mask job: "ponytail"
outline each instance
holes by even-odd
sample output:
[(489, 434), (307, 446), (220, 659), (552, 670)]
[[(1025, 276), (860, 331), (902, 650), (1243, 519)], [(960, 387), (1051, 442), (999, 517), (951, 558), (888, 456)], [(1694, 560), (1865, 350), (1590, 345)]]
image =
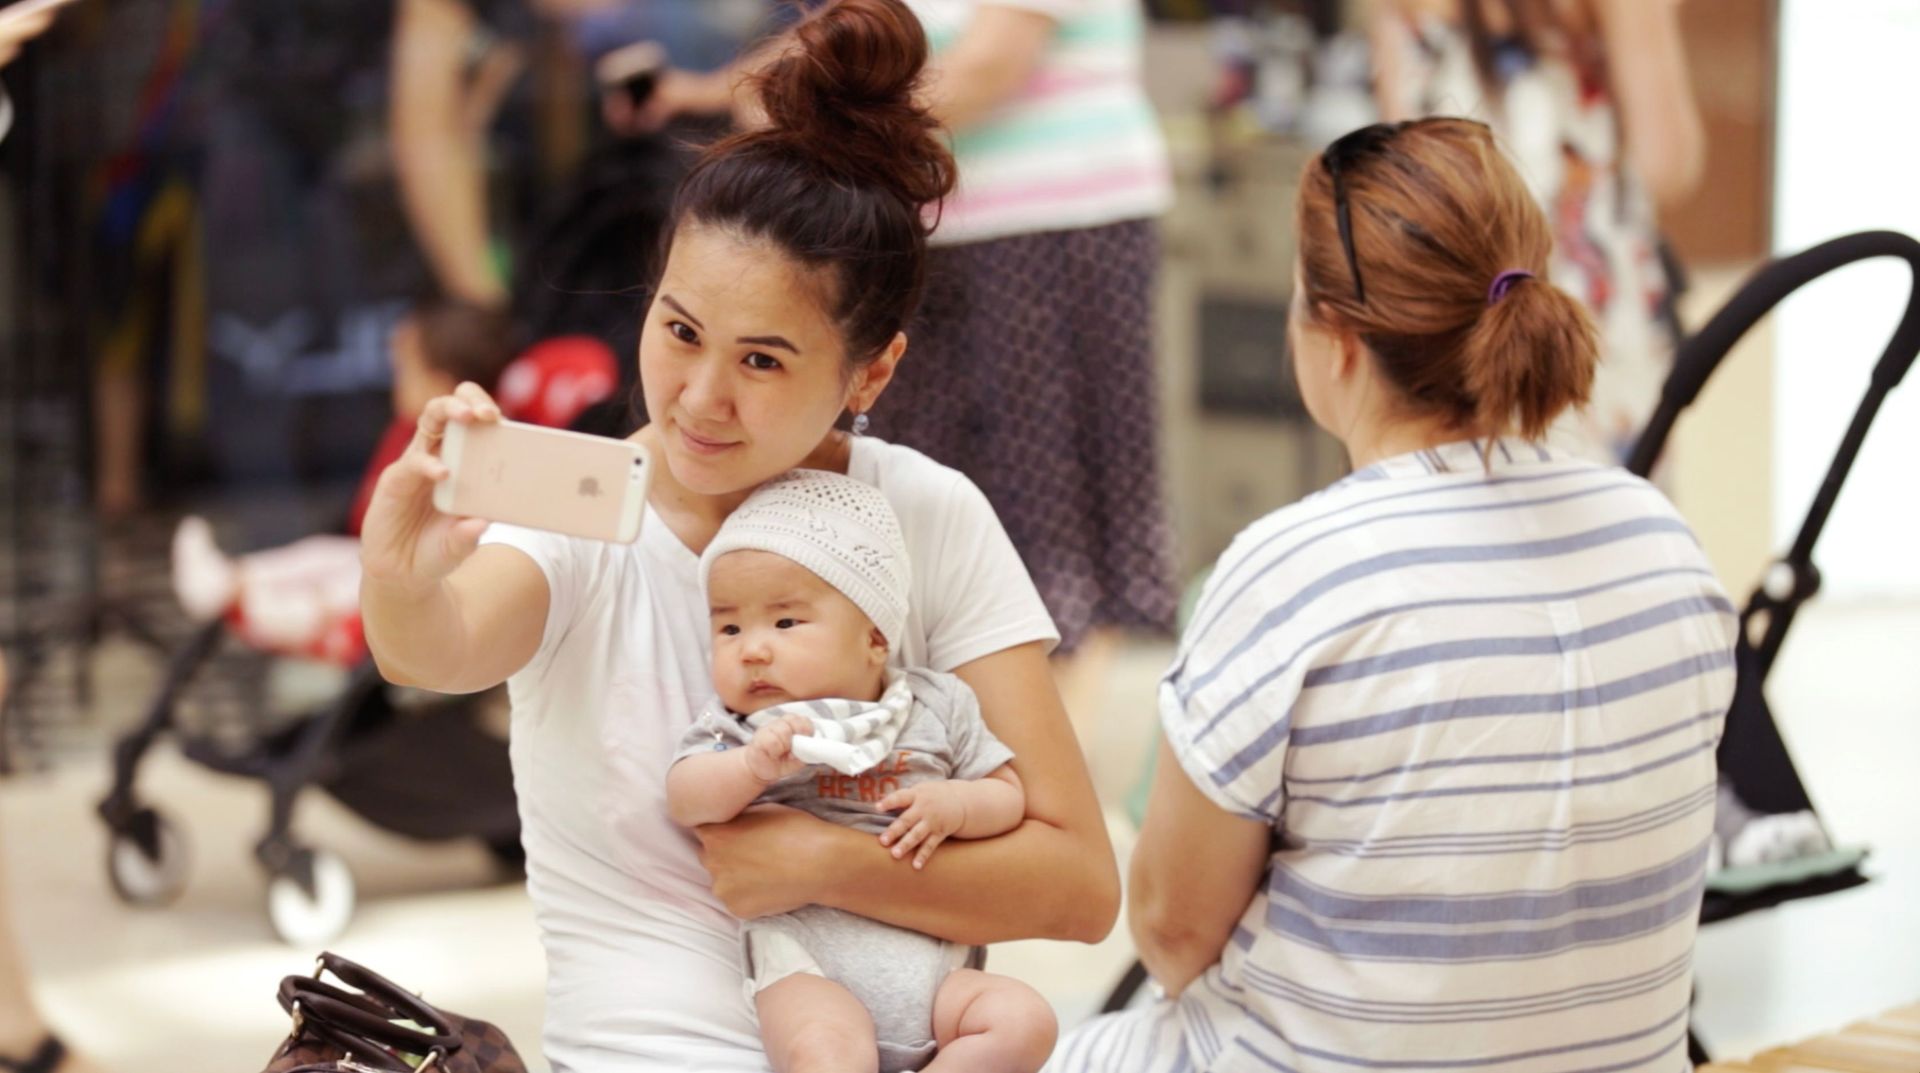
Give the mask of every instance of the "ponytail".
[[(1492, 436), (1512, 432), (1537, 439), (1565, 409), (1587, 401), (1598, 356), (1598, 335), (1585, 309), (1543, 278), (1552, 238), (1540, 208), (1485, 126), (1468, 120), (1434, 118), (1371, 131), (1362, 150), (1340, 166), (1353, 252), (1349, 259), (1338, 227), (1332, 176), (1317, 156), (1302, 174), (1296, 217), (1305, 307), (1356, 332), (1383, 373), (1413, 409), (1443, 415), (1458, 428)], [(1364, 297), (1353, 276), (1354, 266), (1364, 266)]]
[(1505, 296), (1496, 299), (1479, 314), (1462, 343), (1461, 362), (1466, 396), (1473, 401), (1475, 426), (1496, 431), (1514, 429), (1527, 439), (1538, 439), (1561, 411), (1585, 401), (1591, 389), (1598, 347), (1597, 333), (1591, 319), (1570, 295), (1540, 279), (1529, 278), (1519, 280)]

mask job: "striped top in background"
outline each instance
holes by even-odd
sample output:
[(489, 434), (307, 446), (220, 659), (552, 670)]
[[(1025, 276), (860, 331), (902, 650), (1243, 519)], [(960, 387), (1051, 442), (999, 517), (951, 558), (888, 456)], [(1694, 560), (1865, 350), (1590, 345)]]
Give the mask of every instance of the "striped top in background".
[(1621, 470), (1572, 461), (1516, 439), (1456, 444), (1383, 461), (1249, 527), (1220, 560), (1161, 692), (1168, 741), (1191, 779), (1220, 807), (1275, 827), (1271, 867), (1217, 965), (1172, 1003), (1095, 1022), (1062, 1044), (1054, 1069), (1263, 1071), (1494, 1070), (1503, 1073), (1685, 1071), (1691, 961), (1715, 798), (1715, 748), (1733, 689), (1734, 612), (1689, 529), (1656, 489)]
[[(953, 136), (961, 182), (944, 206), (934, 243), (953, 244), (1050, 231), (1093, 227), (1158, 216), (1172, 204), (1172, 186), (1165, 145), (1141, 82), (1141, 53), (1145, 32), (1140, 0), (994, 0), (995, 5), (1030, 10), (1050, 17), (1057, 31), (1031, 80), (998, 110)], [(906, 0), (923, 23), (936, 57), (959, 40), (980, 4), (977, 0)]]

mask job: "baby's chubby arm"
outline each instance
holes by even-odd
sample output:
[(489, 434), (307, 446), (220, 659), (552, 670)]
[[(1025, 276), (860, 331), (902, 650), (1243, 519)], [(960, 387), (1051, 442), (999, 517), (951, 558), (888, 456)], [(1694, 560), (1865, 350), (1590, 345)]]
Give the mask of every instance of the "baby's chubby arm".
[(806, 716), (788, 715), (759, 729), (745, 747), (686, 756), (672, 765), (667, 778), (668, 809), (671, 820), (686, 827), (730, 821), (752, 804), (769, 785), (808, 765), (792, 756), (792, 738), (812, 733), (812, 723)]
[(889, 794), (877, 804), (883, 811), (902, 811), (900, 815), (879, 838), (882, 845), (891, 847), (896, 860), (914, 850), (914, 868), (923, 868), (941, 842), (948, 838), (981, 839), (1002, 835), (1019, 826), (1025, 817), (1026, 802), (1023, 784), (1010, 765), (1003, 765), (983, 778), (970, 780), (939, 780), (924, 782)]

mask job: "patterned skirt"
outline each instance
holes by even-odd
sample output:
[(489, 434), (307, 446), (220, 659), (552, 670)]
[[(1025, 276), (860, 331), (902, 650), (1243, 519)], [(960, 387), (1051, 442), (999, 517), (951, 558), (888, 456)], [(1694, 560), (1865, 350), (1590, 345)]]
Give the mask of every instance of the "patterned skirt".
[(1061, 651), (1071, 651), (1092, 628), (1170, 631), (1177, 601), (1169, 522), (1163, 498), (1151, 311), (1159, 249), (1155, 226), (1144, 220), (1079, 230), (1040, 233), (935, 249), (922, 313), (909, 333), (907, 356), (871, 416), (875, 434), (959, 469), (982, 488), (1011, 536), (1062, 634)]

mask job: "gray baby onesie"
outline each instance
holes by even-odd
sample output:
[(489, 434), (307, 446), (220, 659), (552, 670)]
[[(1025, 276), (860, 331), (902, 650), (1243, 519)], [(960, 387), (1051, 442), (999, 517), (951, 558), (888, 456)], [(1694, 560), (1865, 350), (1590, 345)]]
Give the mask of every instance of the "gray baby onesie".
[[(864, 1003), (876, 1022), (882, 1073), (919, 1069), (936, 1053), (932, 1033), (933, 997), (944, 977), (974, 952), (932, 937), (825, 906), (807, 906), (790, 913), (744, 923), (743, 940), (749, 982), (757, 980), (769, 956), (786, 965), (782, 952), (797, 942), (825, 977), (845, 986)], [(985, 727), (973, 691), (954, 675), (917, 669), (904, 672), (915, 702), (890, 754), (863, 775), (846, 776), (820, 765), (806, 768), (766, 788), (757, 801), (794, 807), (838, 824), (879, 836), (896, 817), (878, 809), (878, 801), (895, 791), (930, 780), (983, 778), (1011, 760), (1014, 754)], [(740, 747), (751, 741), (753, 729), (714, 700), (682, 738), (674, 758)]]

